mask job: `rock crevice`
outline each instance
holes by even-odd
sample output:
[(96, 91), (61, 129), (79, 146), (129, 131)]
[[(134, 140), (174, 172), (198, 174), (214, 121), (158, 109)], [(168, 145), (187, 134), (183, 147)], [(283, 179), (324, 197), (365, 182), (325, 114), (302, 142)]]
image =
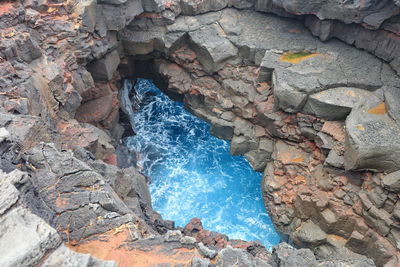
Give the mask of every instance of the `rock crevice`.
[[(62, 239), (73, 250), (88, 253), (103, 259), (118, 261), (121, 266), (150, 263), (160, 264), (169, 263), (209, 266), (230, 262), (247, 266), (290, 266), (295, 262), (309, 266), (328, 266), (332, 264), (348, 266), (372, 266), (371, 261), (356, 253), (372, 258), (377, 266), (395, 266), (399, 264), (400, 217), (399, 186), (399, 77), (398, 0), (357, 2), (327, 1), (213, 0), (190, 1), (186, 0), (161, 1), (157, 0), (15, 1), (6, 0), (0, 3), (0, 164), (2, 171), (0, 182), (0, 227), (25, 231), (28, 248), (21, 250), (9, 245), (2, 265), (74, 266), (83, 261), (87, 266), (115, 266), (112, 262), (100, 261), (90, 256), (76, 253), (60, 244)], [(212, 135), (231, 141), (231, 154), (244, 155), (255, 170), (263, 172), (263, 192), (266, 205), (278, 229), (289, 236), (297, 246), (311, 248), (297, 250), (282, 244), (271, 255), (254, 243), (238, 243), (203, 229), (200, 236), (176, 231), (172, 222), (163, 220), (151, 207), (146, 178), (134, 168), (118, 168), (124, 150), (118, 144), (125, 129), (120, 123), (118, 90), (120, 78), (144, 76), (155, 79), (169, 95), (182, 99), (191, 112), (210, 123)], [(9, 244), (13, 231), (0, 238), (0, 243)], [(321, 38), (322, 42), (311, 35), (308, 29)], [(141, 69), (140, 61), (148, 65)], [(125, 159), (125, 166), (133, 163)]]

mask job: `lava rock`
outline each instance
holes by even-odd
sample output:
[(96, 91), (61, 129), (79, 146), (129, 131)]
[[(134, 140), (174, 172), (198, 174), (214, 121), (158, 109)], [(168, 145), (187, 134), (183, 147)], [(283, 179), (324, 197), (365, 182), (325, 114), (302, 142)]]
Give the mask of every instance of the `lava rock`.
[(254, 258), (251, 257), (250, 254), (240, 249), (228, 246), (220, 251), (218, 254), (217, 263), (217, 265), (224, 266), (222, 265), (231, 266), (242, 266), (255, 267), (255, 263)]
[(390, 191), (396, 192), (399, 193), (400, 191), (400, 171), (395, 171), (397, 172), (393, 172), (383, 177), (382, 181), (383, 185), (383, 187)]
[(51, 228), (47, 223), (37, 216), (31, 213), (26, 209), (19, 207), (8, 212), (0, 218), (0, 230), (2, 234), (0, 238), (0, 247), (7, 248), (2, 251), (2, 255), (0, 259), (0, 266), (31, 266), (37, 264), (42, 257), (49, 251), (56, 248), (60, 245), (61, 240), (55, 229)]
[(210, 73), (218, 70), (222, 67), (222, 63), (231, 58), (237, 56), (238, 50), (229, 40), (225, 38), (220, 34), (222, 30), (220, 26), (214, 25), (205, 26), (195, 31), (189, 33), (190, 38), (194, 45), (193, 47), (198, 57), (198, 59), (203, 66), (204, 70)]
[(298, 229), (294, 232), (293, 237), (294, 240), (297, 245), (304, 247), (315, 247), (321, 244), (326, 241), (327, 236), (325, 232), (321, 230), (319, 226), (315, 224), (311, 221), (307, 221)]
[(117, 68), (120, 62), (120, 58), (118, 52), (114, 50), (103, 58), (95, 61), (90, 64), (87, 68), (96, 82), (97, 81), (107, 81), (111, 80), (113, 75)]
[(211, 259), (215, 258), (215, 257), (218, 253), (214, 250), (211, 249), (207, 247), (202, 243), (198, 243), (198, 249), (199, 251), (203, 256), (208, 258)]
[(46, 267), (118, 267), (117, 263), (110, 261), (106, 261), (95, 258), (88, 254), (83, 254), (75, 252), (63, 245), (62, 245), (52, 253), (45, 261), (41, 266)]
[(211, 264), (209, 260), (207, 259), (196, 257), (195, 256), (192, 260), (191, 265), (191, 267), (211, 267)]
[(282, 243), (277, 246), (274, 246), (272, 253), (274, 261), (278, 264), (278, 266), (284, 267), (301, 266), (317, 266), (317, 261), (312, 251), (308, 249), (295, 249), (286, 243)]
[(396, 133), (400, 132), (400, 126), (395, 123), (391, 118), (389, 118), (386, 112), (384, 102), (378, 106), (370, 109), (360, 109), (352, 111), (346, 120), (346, 127), (347, 137), (345, 146), (345, 166), (347, 170), (364, 169), (372, 169), (392, 172), (400, 169), (400, 136)]

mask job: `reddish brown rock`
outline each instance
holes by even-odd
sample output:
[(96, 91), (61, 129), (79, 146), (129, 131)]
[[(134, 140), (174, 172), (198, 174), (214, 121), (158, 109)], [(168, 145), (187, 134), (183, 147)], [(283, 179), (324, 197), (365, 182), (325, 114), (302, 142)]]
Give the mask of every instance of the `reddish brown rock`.
[(89, 101), (81, 105), (78, 109), (75, 116), (76, 119), (81, 122), (90, 123), (99, 122), (107, 118), (110, 113), (112, 109), (113, 104), (112, 99), (113, 101), (113, 95), (109, 94), (99, 98)]

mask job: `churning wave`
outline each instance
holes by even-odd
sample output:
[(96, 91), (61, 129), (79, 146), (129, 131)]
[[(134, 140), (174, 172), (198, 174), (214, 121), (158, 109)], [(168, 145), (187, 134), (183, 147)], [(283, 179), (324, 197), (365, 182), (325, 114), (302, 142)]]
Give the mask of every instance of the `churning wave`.
[(149, 80), (139, 79), (135, 84), (136, 96), (140, 103), (139, 111), (135, 112), (133, 119), (136, 135), (126, 139), (126, 144), (141, 154), (137, 164), (142, 167), (145, 174), (151, 178), (152, 182), (150, 188), (154, 209), (160, 213), (164, 219), (174, 220), (178, 226), (183, 226), (193, 217), (201, 218), (204, 228), (226, 234), (232, 239), (240, 239), (250, 241), (259, 240), (268, 248), (278, 243), (280, 239), (264, 207), (261, 192), (261, 174), (253, 171), (244, 157), (230, 155), (229, 142), (218, 139), (210, 134), (209, 125), (185, 110), (182, 103), (172, 101), (164, 94)]

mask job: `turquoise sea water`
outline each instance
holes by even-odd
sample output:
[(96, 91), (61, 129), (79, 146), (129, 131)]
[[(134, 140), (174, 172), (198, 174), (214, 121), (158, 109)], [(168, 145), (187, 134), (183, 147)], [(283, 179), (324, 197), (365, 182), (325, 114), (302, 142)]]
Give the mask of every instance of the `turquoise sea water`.
[(259, 240), (268, 248), (279, 243), (280, 238), (274, 227), (264, 206), (261, 193), (261, 173), (253, 171), (244, 157), (230, 155), (229, 142), (218, 139), (210, 134), (208, 124), (185, 110), (182, 103), (172, 101), (157, 88), (151, 81), (139, 79), (135, 86), (137, 95), (140, 100), (140, 110), (135, 113), (134, 122), (137, 135), (126, 139), (127, 145), (139, 152), (141, 156), (138, 162), (143, 168), (145, 174), (151, 178), (152, 182), (150, 189), (154, 209), (162, 215), (164, 219), (174, 220), (177, 226), (184, 226), (192, 217), (199, 217), (202, 221), (204, 228), (226, 234), (232, 239), (240, 239), (250, 241)]

